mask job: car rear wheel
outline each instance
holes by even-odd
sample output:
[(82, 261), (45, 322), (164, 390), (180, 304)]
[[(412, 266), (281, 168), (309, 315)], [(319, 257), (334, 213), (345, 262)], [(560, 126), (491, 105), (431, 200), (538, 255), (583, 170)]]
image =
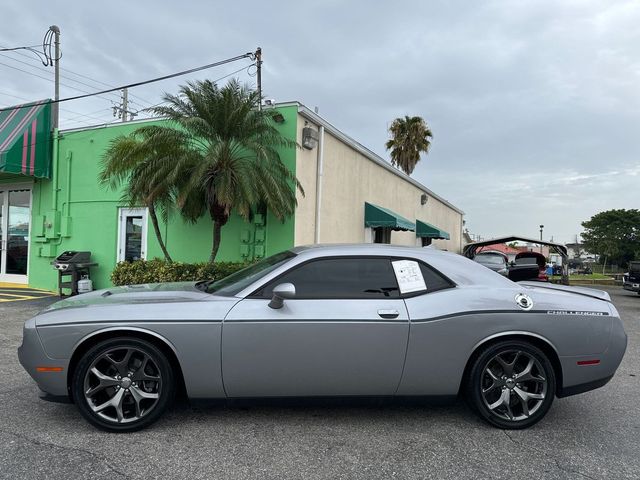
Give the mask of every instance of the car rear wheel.
[(528, 343), (519, 341), (503, 341), (487, 347), (475, 360), (470, 371), (468, 390), (468, 399), (480, 416), (493, 425), (505, 429), (519, 429), (526, 428), (536, 423), (546, 415), (554, 399), (556, 388), (556, 381), (553, 367), (547, 356), (538, 348)]
[(104, 430), (116, 432), (138, 431), (156, 421), (173, 400), (175, 393), (175, 377), (168, 359), (154, 344), (141, 339), (118, 337), (101, 342), (85, 353), (79, 362), (73, 376), (71, 386), (73, 398), (81, 413), (90, 423)]

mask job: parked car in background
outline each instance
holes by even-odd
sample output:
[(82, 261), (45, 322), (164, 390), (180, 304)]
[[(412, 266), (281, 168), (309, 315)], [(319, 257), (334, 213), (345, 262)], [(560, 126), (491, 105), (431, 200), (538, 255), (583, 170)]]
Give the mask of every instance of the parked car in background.
[(576, 394), (603, 386), (612, 378), (625, 353), (627, 338), (619, 314), (605, 291), (532, 282), (517, 284), (460, 255), (428, 248), (373, 245), (302, 246), (274, 255), (220, 280), (114, 287), (72, 297), (52, 305), (25, 323), (19, 361), (44, 392), (58, 398), (71, 399), (84, 417), (95, 426), (110, 431), (135, 431), (152, 423), (168, 408), (178, 388), (184, 388), (188, 397), (195, 400), (258, 397), (379, 396), (464, 396), (483, 419), (502, 429), (528, 428), (545, 416), (555, 398)]
[(499, 252), (482, 252), (475, 255), (474, 260), (484, 266), (504, 276), (508, 276), (508, 260), (507, 256)]
[(631, 261), (629, 267), (629, 271), (623, 275), (623, 288), (626, 290), (632, 291), (640, 294), (640, 261)]
[(532, 280), (548, 282), (549, 278), (546, 272), (546, 260), (545, 256), (538, 252), (530, 251), (526, 252), (521, 252), (517, 254), (513, 265), (510, 266), (509, 271), (509, 278), (514, 281)]

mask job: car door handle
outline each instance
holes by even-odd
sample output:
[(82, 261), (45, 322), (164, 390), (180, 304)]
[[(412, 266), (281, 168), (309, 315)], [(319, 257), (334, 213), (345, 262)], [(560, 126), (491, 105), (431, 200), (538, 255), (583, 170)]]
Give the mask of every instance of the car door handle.
[(398, 310), (392, 309), (380, 309), (379, 311), (378, 309), (378, 314), (381, 318), (388, 319), (392, 319), (396, 318), (400, 315), (399, 314)]

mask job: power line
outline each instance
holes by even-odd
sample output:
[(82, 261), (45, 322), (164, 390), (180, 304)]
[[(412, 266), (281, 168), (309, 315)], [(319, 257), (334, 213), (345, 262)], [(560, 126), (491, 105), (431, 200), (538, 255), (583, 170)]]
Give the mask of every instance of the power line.
[[(17, 59), (5, 54), (0, 53), (0, 56), (2, 56), (25, 65), (31, 68), (33, 68), (43, 72), (50, 73), (49, 71), (44, 68), (36, 66), (24, 61)], [(95, 88), (95, 86), (73, 79), (67, 76), (60, 75), (61, 77), (80, 84), (91, 88)], [(77, 90), (84, 93), (89, 93), (81, 89), (61, 83), (61, 85)], [(54, 81), (53, 79), (46, 78), (47, 80)], [(34, 74), (30, 72), (26, 72), (26, 73)], [(44, 76), (39, 78), (45, 78)]]
[[(63, 98), (51, 101), (48, 103), (58, 103), (90, 97), (113, 92), (127, 88), (131, 88), (161, 81), (189, 74), (219, 66), (236, 61), (247, 58), (255, 59), (255, 54), (252, 52), (243, 54), (220, 61), (171, 74), (142, 81), (124, 85), (106, 90)], [(24, 108), (29, 108), (34, 105), (27, 104), (15, 107), (13, 109)], [(0, 109), (0, 112), (5, 111), (11, 109)], [(3, 65), (8, 66), (11, 68), (16, 68), (5, 64)]]
[[(66, 68), (60, 67), (60, 70), (82, 78), (84, 78), (98, 84), (109, 87), (115, 88), (114, 85), (95, 79), (91, 77), (71, 70)], [(45, 69), (14, 58), (7, 55), (3, 55), (21, 63), (23, 63), (33, 68), (49, 72)], [(69, 80), (95, 89), (96, 87), (77, 80), (65, 75), (61, 75), (61, 77)], [(33, 57), (19, 51), (12, 52), (30, 60), (33, 62), (38, 63)], [(137, 95), (131, 94), (131, 96), (135, 97), (145, 103), (150, 105), (153, 103)], [(0, 45), (0, 51), (11, 51), (11, 49)]]
[(16, 95), (3, 92), (0, 92), (0, 95), (11, 97), (15, 98), (19, 100), (30, 102), (31, 100), (24, 97), (18, 96)]
[[(247, 66), (241, 68), (235, 71), (223, 76), (212, 81), (212, 83), (217, 83), (222, 80), (233, 75), (238, 73), (244, 70), (247, 70), (253, 66), (257, 65), (254, 63)], [(157, 107), (166, 103), (168, 103), (167, 101), (163, 101), (161, 102), (153, 105), (143, 110), (143, 112), (151, 110), (153, 108)]]
[[(94, 116), (97, 112), (98, 113), (105, 111), (111, 111), (111, 108), (103, 108), (95, 112), (90, 112), (89, 114), (85, 114), (64, 108), (65, 109), (61, 108), (60, 110), (75, 115), (72, 119), (64, 118), (68, 121), (73, 121), (77, 118), (81, 117), (85, 117), (90, 118), (96, 120), (103, 121), (104, 119)], [(4, 92), (0, 92), (0, 95), (15, 98), (19, 100), (30, 102), (32, 101), (24, 97), (19, 96), (11, 94)]]
[(9, 48), (5, 47), (0, 47), (0, 51), (10, 51), (27, 50), (31, 50), (34, 48), (42, 46), (40, 45), (34, 45), (30, 46), (26, 46)]
[(74, 114), (78, 116), (76, 116), (66, 120), (69, 121), (73, 121), (81, 117), (98, 120), (103, 120), (102, 118), (94, 116), (96, 115), (94, 114), (101, 113), (107, 111), (111, 112), (112, 108), (102, 108), (102, 109), (86, 114), (76, 112), (65, 109), (59, 109), (62, 111)]
[[(74, 90), (87, 94), (83, 96), (95, 96), (99, 98), (106, 100), (110, 102), (114, 102), (116, 100), (100, 95), (103, 93), (109, 93), (107, 92), (103, 92), (91, 93), (87, 91), (64, 83), (60, 82), (60, 86), (61, 85)], [(54, 82), (54, 79), (43, 76), (2, 62), (0, 64), (7, 67), (30, 75), (52, 82)], [(76, 98), (84, 98), (81, 95)], [(53, 104), (56, 101), (52, 101)]]

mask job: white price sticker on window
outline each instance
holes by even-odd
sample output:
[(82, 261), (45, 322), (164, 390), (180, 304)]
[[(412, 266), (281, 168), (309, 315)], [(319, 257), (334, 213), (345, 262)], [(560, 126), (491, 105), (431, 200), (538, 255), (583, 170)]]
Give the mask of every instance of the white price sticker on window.
[(405, 260), (392, 261), (392, 263), (401, 294), (410, 293), (419, 291), (423, 291), (427, 289), (419, 264), (415, 261)]

